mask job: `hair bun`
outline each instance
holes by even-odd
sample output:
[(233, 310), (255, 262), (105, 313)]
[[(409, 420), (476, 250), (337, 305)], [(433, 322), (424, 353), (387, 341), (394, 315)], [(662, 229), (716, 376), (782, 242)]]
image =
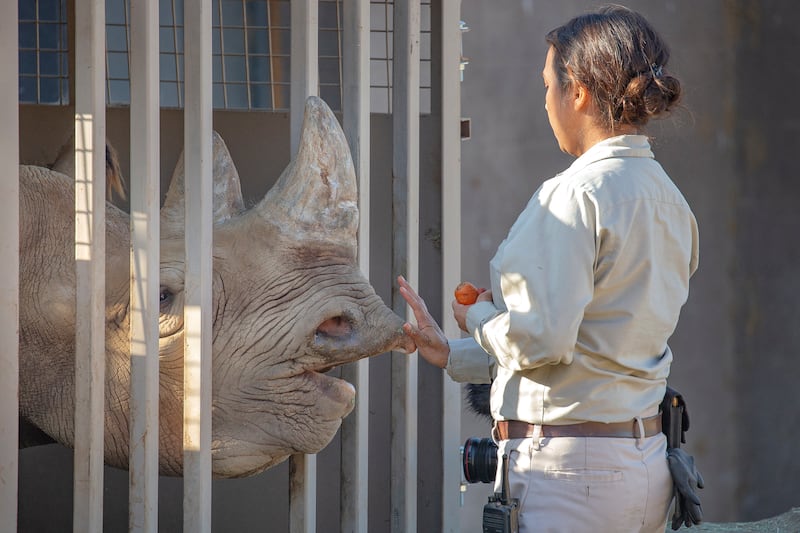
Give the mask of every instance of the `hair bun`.
[(664, 72), (663, 68), (659, 65), (632, 77), (627, 86), (621, 99), (615, 119), (623, 124), (644, 125), (651, 119), (662, 117), (670, 112), (680, 100), (681, 92), (680, 82), (672, 76)]

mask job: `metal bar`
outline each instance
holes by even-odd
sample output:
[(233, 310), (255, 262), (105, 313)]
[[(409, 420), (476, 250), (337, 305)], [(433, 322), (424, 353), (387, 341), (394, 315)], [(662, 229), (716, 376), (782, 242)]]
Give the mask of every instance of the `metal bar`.
[(159, 366), (158, 322), (159, 318), (159, 260), (160, 256), (159, 219), (160, 194), (159, 115), (159, 0), (139, 0), (131, 4), (131, 90), (130, 121), (131, 150), (130, 191), (131, 235), (130, 340), (131, 362), (131, 424), (129, 480), (129, 530), (133, 532), (156, 531), (158, 526)]
[[(359, 186), (359, 266), (363, 274), (369, 278), (370, 226), (370, 182), (369, 163), (370, 141), (370, 74), (369, 65), (370, 43), (370, 0), (344, 0), (344, 18), (342, 56), (342, 91), (343, 129), (349, 145)], [(369, 397), (369, 359), (363, 359), (342, 368), (342, 377), (355, 386), (357, 392), (354, 410), (343, 422), (341, 433), (340, 507), (341, 511), (340, 531), (344, 533), (367, 533), (368, 529)]]
[(291, 4), (291, 37), (290, 80), (291, 84), (290, 103), (290, 145), (292, 154), (295, 154), (298, 148), (306, 98), (313, 95), (318, 95), (319, 76), (318, 71), (318, 0), (293, 0)]
[(0, 533), (17, 533), (17, 495), (19, 466), (18, 459), (19, 362), (19, 184), (18, 178), (19, 168), (18, 2), (4, 2), (0, 7), (0, 62), (7, 70), (0, 81), (0, 156), (0, 175), (8, 177), (0, 181), (0, 226), (6, 229), (0, 235), (0, 254), (4, 259), (0, 268), (0, 427), (4, 428), (0, 435), (0, 514), (4, 518), (0, 522)]
[(316, 531), (316, 492), (317, 480), (316, 476), (317, 466), (317, 454), (296, 454), (290, 457), (289, 474), (289, 502), (290, 506), (289, 513), (289, 533), (312, 533)]
[(102, 532), (105, 345), (105, 95), (105, 0), (78, 0), (76, 6), (76, 46), (75, 140), (75, 227), (76, 291), (75, 399), (74, 503), (73, 525), (75, 532)]
[[(459, 24), (461, 0), (443, 0), (441, 7), (441, 116), (442, 154), (441, 174), (442, 194), (442, 279), (443, 330), (448, 338), (459, 338), (460, 331), (448, 305), (452, 298), (453, 290), (461, 279), (461, 149), (460, 126), (461, 101), (460, 94), (460, 76), (461, 32)], [(459, 517), (461, 480), (460, 447), (461, 387), (443, 372), (442, 455), (443, 473), (442, 496), (442, 533), (457, 533), (461, 530)]]
[[(420, 0), (394, 3), (394, 40), (392, 113), (393, 121), (393, 151), (394, 273), (403, 273), (412, 286), (419, 287), (419, 86), (420, 36)], [(391, 532), (417, 532), (417, 423), (418, 401), (418, 356), (394, 352), (392, 356), (392, 369), (391, 508)], [(398, 314), (411, 318), (409, 309), (393, 284), (393, 308)]]
[[(291, 44), (290, 69), (291, 73), (290, 104), (290, 142), (291, 152), (294, 156), (298, 150), (306, 97), (318, 94), (318, 0), (293, 0), (291, 4)], [(312, 454), (296, 454), (290, 457), (290, 496), (289, 525), (291, 533), (313, 533), (316, 529), (316, 486), (317, 456)]]
[[(180, 90), (180, 79), (185, 81), (185, 77), (182, 76), (181, 65), (177, 57), (175, 59), (176, 80), (178, 80), (178, 85), (177, 98), (179, 107), (184, 107), (185, 94), (182, 94)], [(174, 31), (170, 32), (171, 34), (172, 45), (176, 53), (176, 57), (180, 49), (180, 35), (176, 27)], [(176, 0), (170, 0), (171, 17), (173, 21), (178, 21), (178, 6), (176, 6)], [(160, 43), (159, 45), (159, 53), (160, 51)], [(184, 42), (185, 40), (185, 34), (184, 36)]]
[(185, 5), (185, 108), (184, 112), (185, 194), (185, 300), (184, 317), (185, 339), (184, 374), (184, 532), (211, 532), (211, 463), (212, 319), (212, 170), (212, 50), (211, 43), (212, 21), (210, 0), (188, 0)]

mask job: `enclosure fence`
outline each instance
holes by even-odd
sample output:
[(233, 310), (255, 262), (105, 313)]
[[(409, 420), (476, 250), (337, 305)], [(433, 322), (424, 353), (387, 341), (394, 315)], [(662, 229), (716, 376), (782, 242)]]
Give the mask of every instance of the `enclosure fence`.
[[(75, 0), (75, 249), (77, 286), (76, 377), (76, 440), (74, 456), (74, 532), (101, 532), (103, 524), (103, 425), (105, 289), (105, 206), (106, 0)], [(158, 526), (158, 448), (159, 182), (159, 0), (135, 0), (130, 5), (131, 374), (131, 431), (129, 523), (130, 531), (156, 531)], [(184, 139), (186, 174), (197, 178), (186, 181), (185, 253), (184, 458), (184, 531), (211, 531), (211, 485), (212, 71), (212, 0), (185, 0), (184, 23)], [(0, 532), (17, 530), (19, 351), (19, 188), (17, 179), (19, 160), (18, 2), (0, 2), (0, 62), (4, 75), (0, 80), (0, 166), (6, 178), (0, 181), (0, 252), (4, 258), (0, 275), (0, 416)], [(393, 65), (392, 69), (394, 273), (404, 273), (413, 286), (419, 286), (420, 0), (399, 0), (393, 4)], [(440, 34), (441, 74), (443, 302), (450, 302), (450, 289), (460, 281), (460, 0), (441, 0)], [(370, 0), (342, 0), (343, 22), (341, 90), (344, 131), (349, 143), (359, 184), (360, 211), (370, 213)], [(417, 532), (418, 356), (392, 353), (391, 532)], [(342, 374), (358, 391), (355, 409), (343, 422), (341, 440), (341, 531), (367, 532), (369, 359), (346, 366)], [(292, 153), (297, 149), (305, 99), (319, 92), (318, 0), (291, 0), (291, 48), (290, 129)], [(459, 451), (460, 389), (443, 374), (442, 458), (444, 479), (441, 500), (442, 532), (459, 532), (458, 511), (460, 476)], [(290, 459), (290, 530), (294, 533), (316, 531), (316, 456), (298, 454)], [(359, 229), (359, 267), (369, 277), (369, 216), (362, 216)], [(395, 293), (392, 306), (398, 314), (408, 315), (404, 301)], [(446, 335), (458, 336), (456, 323), (449, 317), (443, 321)]]

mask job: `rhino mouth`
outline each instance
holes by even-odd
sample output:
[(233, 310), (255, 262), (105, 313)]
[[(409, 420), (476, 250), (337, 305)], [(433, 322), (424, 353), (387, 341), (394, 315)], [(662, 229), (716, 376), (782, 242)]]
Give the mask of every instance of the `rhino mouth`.
[(349, 311), (343, 311), (322, 320), (314, 332), (313, 344), (315, 351), (325, 359), (317, 364), (307, 366), (300, 375), (304, 379), (312, 382), (317, 390), (330, 401), (339, 407), (337, 416), (343, 418), (354, 408), (356, 392), (354, 386), (340, 377), (327, 374), (338, 367), (373, 354), (357, 349), (359, 344), (355, 317)]
[(354, 345), (356, 337), (353, 317), (346, 313), (341, 313), (322, 320), (314, 332), (312, 344), (318, 357), (321, 356), (324, 360), (304, 365), (296, 375), (306, 381), (314, 384), (314, 388), (320, 391), (326, 396), (330, 396), (339, 403), (352, 404), (355, 393), (353, 386), (345, 381), (327, 373), (338, 367), (361, 357), (361, 355), (355, 356), (348, 347)]
[(356, 392), (354, 386), (345, 380), (316, 371), (308, 370), (300, 376), (314, 384), (314, 388), (322, 394), (327, 399), (332, 402), (329, 406), (334, 412), (332, 418), (341, 418), (347, 415), (353, 409)]

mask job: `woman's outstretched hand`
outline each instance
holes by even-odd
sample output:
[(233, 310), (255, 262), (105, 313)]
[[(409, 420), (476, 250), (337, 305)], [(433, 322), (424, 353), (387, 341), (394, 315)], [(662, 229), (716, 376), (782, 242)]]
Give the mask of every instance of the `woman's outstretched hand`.
[(411, 308), (414, 314), (417, 326), (407, 322), (403, 326), (404, 332), (415, 342), (418, 353), (431, 364), (440, 368), (446, 367), (449, 355), (449, 344), (442, 330), (430, 314), (424, 301), (413, 289), (403, 277), (399, 275), (398, 280), (400, 293)]

